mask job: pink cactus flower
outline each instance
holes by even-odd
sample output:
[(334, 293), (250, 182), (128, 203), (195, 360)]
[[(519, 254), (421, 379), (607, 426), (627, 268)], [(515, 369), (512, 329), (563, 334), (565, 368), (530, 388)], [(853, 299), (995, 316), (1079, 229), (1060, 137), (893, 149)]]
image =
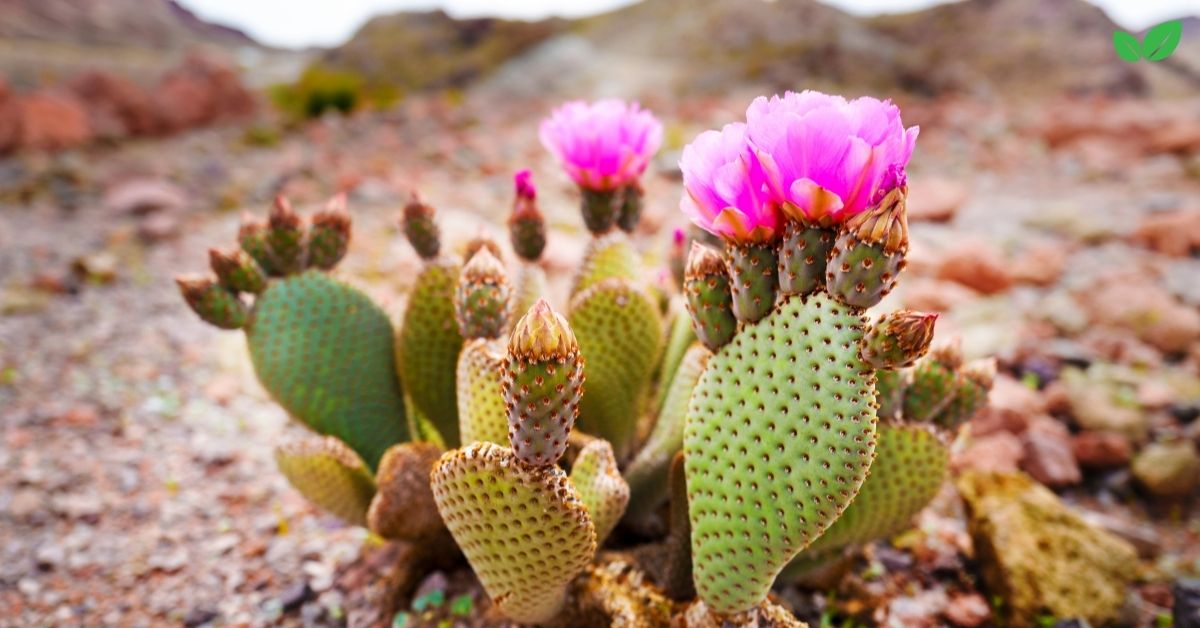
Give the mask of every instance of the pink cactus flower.
[(515, 193), (517, 197), (525, 199), (536, 199), (536, 188), (532, 181), (532, 174), (529, 169), (518, 171), (514, 176)]
[(747, 125), (740, 123), (727, 124), (721, 131), (710, 130), (701, 134), (684, 149), (680, 162), (685, 190), (680, 203), (681, 209), (697, 226), (723, 238), (739, 243), (766, 242), (774, 238), (781, 228), (782, 218), (779, 207), (768, 195), (766, 175), (747, 140)]
[(838, 223), (869, 208), (894, 188), (906, 185), (905, 168), (911, 156), (919, 131), (918, 127), (905, 128), (901, 121), (899, 109), (890, 102), (867, 97), (850, 100), (813, 91), (754, 99), (747, 111), (748, 138), (766, 173), (771, 196), (794, 219), (812, 223)]
[(607, 191), (621, 188), (637, 180), (647, 168), (651, 159), (661, 146), (663, 133), (662, 124), (648, 111), (644, 110), (636, 103), (627, 103), (612, 98), (591, 103), (580, 101), (567, 102), (556, 109), (540, 125), (540, 138), (543, 145), (559, 159), (567, 173), (581, 188), (597, 191)]

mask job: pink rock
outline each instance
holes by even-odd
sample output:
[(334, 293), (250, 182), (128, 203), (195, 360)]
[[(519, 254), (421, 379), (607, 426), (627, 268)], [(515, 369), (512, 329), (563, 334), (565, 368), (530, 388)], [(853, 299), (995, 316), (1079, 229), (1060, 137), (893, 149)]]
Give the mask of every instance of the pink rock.
[(1013, 280), (1019, 283), (1026, 283), (1042, 286), (1050, 286), (1057, 282), (1065, 269), (1068, 257), (1068, 251), (1064, 244), (1045, 244), (1031, 247), (1017, 255), (1011, 266), (1010, 272)]
[(1180, 257), (1187, 257), (1200, 250), (1200, 208), (1170, 213), (1151, 215), (1145, 219), (1131, 236), (1132, 241), (1169, 256)]
[(1200, 340), (1200, 311), (1180, 303), (1157, 282), (1147, 281), (1141, 275), (1128, 274), (1106, 279), (1079, 294), (1079, 299), (1095, 323), (1129, 330), (1140, 339), (1164, 352), (1183, 352), (1188, 350), (1191, 344)]
[(981, 242), (964, 242), (944, 254), (938, 273), (940, 278), (954, 281), (984, 294), (994, 294), (1006, 291), (1012, 286), (1013, 282), (1008, 263), (1000, 253), (990, 246)]
[(1039, 392), (1029, 387), (1008, 375), (1000, 374), (994, 380), (993, 386), (989, 394), (989, 404), (992, 409), (1007, 410), (1029, 417), (1046, 413), (1046, 401)]
[(1069, 432), (1061, 423), (1049, 417), (1037, 417), (1023, 436), (1023, 454), (1020, 466), (1035, 479), (1048, 486), (1057, 487), (1077, 484), (1082, 481), (1082, 475), (1074, 456)]
[(943, 612), (944, 617), (954, 625), (964, 628), (974, 628), (981, 625), (990, 618), (990, 608), (986, 600), (978, 592), (953, 596)]
[(81, 145), (92, 139), (92, 132), (85, 108), (79, 100), (68, 94), (42, 90), (17, 97), (15, 107), (10, 115), (17, 115), (17, 148), (55, 150)]
[(911, 222), (929, 221), (934, 222), (944, 222), (952, 219), (959, 209), (967, 202), (969, 194), (966, 185), (953, 180), (938, 177), (922, 178), (909, 179), (908, 217)]
[(942, 312), (950, 310), (961, 304), (975, 300), (979, 296), (977, 292), (955, 282), (930, 279), (922, 279), (909, 282), (904, 286), (901, 299), (905, 307), (921, 311), (934, 312)]
[(1123, 467), (1129, 463), (1131, 456), (1131, 447), (1127, 438), (1120, 433), (1099, 431), (1086, 431), (1072, 436), (1071, 447), (1076, 460), (1082, 467), (1090, 469), (1103, 469)]
[(970, 435), (977, 438), (1000, 432), (1018, 435), (1024, 432), (1029, 424), (1029, 415), (1006, 408), (989, 407), (984, 408), (974, 416), (970, 422)]
[(958, 472), (973, 470), (984, 472), (1016, 473), (1023, 455), (1023, 447), (1021, 439), (1006, 432), (998, 432), (972, 441), (965, 449), (955, 455), (952, 461), (952, 467)]

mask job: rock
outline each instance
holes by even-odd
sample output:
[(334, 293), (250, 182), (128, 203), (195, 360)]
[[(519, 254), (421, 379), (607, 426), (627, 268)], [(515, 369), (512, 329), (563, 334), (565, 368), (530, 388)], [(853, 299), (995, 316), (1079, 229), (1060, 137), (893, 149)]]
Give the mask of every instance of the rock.
[(24, 519), (32, 517), (46, 510), (46, 503), (41, 491), (28, 488), (23, 488), (15, 492), (11, 498), (8, 505), (8, 514), (15, 519)]
[(303, 581), (288, 587), (281, 595), (279, 599), (280, 606), (283, 612), (292, 612), (296, 610), (306, 602), (313, 598), (313, 592), (306, 581)]
[(944, 617), (953, 624), (965, 628), (974, 628), (983, 624), (991, 618), (991, 610), (986, 600), (977, 592), (953, 596), (943, 612)]
[(1157, 214), (1146, 217), (1129, 238), (1133, 242), (1169, 256), (1178, 257), (1187, 257), (1196, 255), (1200, 250), (1200, 208), (1164, 214)]
[(918, 592), (914, 595), (896, 596), (889, 601), (886, 608), (887, 618), (886, 625), (903, 626), (917, 628), (934, 628), (940, 624), (938, 617), (944, 613), (949, 602), (945, 589), (937, 588)]
[(1108, 387), (1090, 379), (1083, 372), (1076, 369), (1065, 369), (1062, 373), (1062, 381), (1074, 421), (1081, 428), (1086, 431), (1117, 432), (1133, 443), (1145, 442), (1148, 428), (1146, 417), (1138, 410), (1118, 403)]
[(972, 439), (965, 449), (955, 454), (952, 459), (952, 467), (959, 472), (970, 470), (982, 472), (1002, 472), (1009, 473), (1017, 471), (1023, 455), (1023, 446), (1020, 438), (1007, 432), (998, 432), (976, 439)]
[(187, 202), (187, 195), (181, 188), (165, 180), (153, 179), (133, 179), (114, 185), (105, 192), (103, 203), (106, 209), (117, 214), (144, 215), (162, 211), (173, 211), (185, 209)]
[(1172, 616), (1174, 628), (1200, 628), (1200, 579), (1178, 579), (1171, 587), (1173, 602), (1173, 611)]
[(1157, 557), (1162, 549), (1160, 532), (1152, 525), (1127, 520), (1123, 518), (1091, 511), (1084, 511), (1080, 514), (1088, 523), (1104, 529), (1120, 537), (1133, 545), (1141, 558), (1147, 559)]
[(1154, 281), (1147, 281), (1144, 277), (1128, 275), (1105, 280), (1080, 294), (1080, 299), (1095, 324), (1119, 327), (1132, 331), (1138, 338), (1165, 352), (1184, 352), (1194, 343), (1200, 340), (1200, 311), (1180, 303), (1164, 288)]
[(143, 136), (159, 132), (163, 126), (160, 116), (154, 108), (149, 95), (143, 88), (124, 77), (102, 70), (91, 70), (78, 75), (70, 81), (70, 88), (86, 105), (90, 121), (97, 137), (108, 139), (121, 139), (132, 136)]
[(166, 74), (155, 89), (152, 98), (162, 117), (167, 130), (176, 131), (209, 124), (219, 121), (243, 117), (253, 112), (255, 108), (253, 96), (242, 84), (236, 72), (224, 63), (203, 55), (190, 55), (180, 66)]
[(943, 312), (951, 310), (958, 306), (975, 300), (979, 297), (978, 293), (956, 282), (923, 278), (909, 282), (902, 288), (901, 299), (905, 307), (920, 311), (935, 312)]
[(196, 607), (189, 610), (184, 616), (182, 622), (186, 628), (196, 628), (213, 623), (220, 617), (218, 611), (207, 607)]
[(15, 117), (16, 138), (14, 148), (27, 149), (56, 150), (82, 145), (92, 139), (92, 132), (85, 108), (79, 100), (69, 94), (46, 90), (41, 90), (15, 97), (15, 106), (8, 114)]
[(967, 507), (968, 525), (981, 575), (989, 593), (1002, 599), (1000, 625), (1033, 625), (1043, 612), (1059, 617), (1081, 618), (1098, 625), (1115, 622), (1123, 608), (1137, 557), (1134, 548), (1120, 538), (1087, 524), (1050, 491), (1023, 474), (1005, 474), (969, 472), (959, 477), (957, 485)]
[(1068, 258), (1068, 252), (1064, 244), (1057, 243), (1033, 246), (1015, 256), (1009, 271), (1013, 281), (1041, 286), (1049, 286), (1055, 284), (1061, 276), (1066, 266)]
[(1112, 432), (1084, 431), (1073, 436), (1071, 443), (1072, 452), (1078, 464), (1087, 469), (1106, 469), (1117, 468), (1127, 465), (1131, 457), (1131, 448), (1128, 439), (1120, 433)]
[(119, 262), (113, 254), (105, 251), (101, 251), (77, 257), (72, 264), (72, 272), (82, 280), (89, 283), (105, 284), (110, 283), (116, 279)]
[(138, 223), (138, 236), (144, 241), (150, 243), (156, 243), (176, 238), (181, 232), (181, 224), (177, 214), (158, 212), (145, 217)]
[(1147, 446), (1134, 458), (1131, 466), (1134, 476), (1141, 486), (1156, 497), (1171, 498), (1184, 498), (1191, 494), (1200, 484), (1200, 457), (1193, 442), (1186, 440), (1180, 440), (1173, 442), (1158, 442)]
[(989, 245), (981, 242), (963, 242), (945, 253), (938, 271), (938, 277), (959, 283), (983, 294), (994, 294), (1006, 291), (1012, 286), (1013, 280), (1008, 267), (1008, 263), (1001, 254)]
[(1024, 414), (1010, 409), (989, 407), (984, 408), (971, 419), (969, 432), (973, 438), (979, 438), (999, 432), (1004, 432), (1016, 435), (1023, 433), (1029, 425), (1029, 417)]
[(967, 201), (969, 194), (966, 185), (955, 180), (937, 177), (923, 178), (910, 178), (908, 202), (908, 219), (912, 222), (930, 221), (941, 222), (949, 221)]
[(1028, 417), (1045, 413), (1046, 409), (1045, 400), (1037, 391), (1012, 377), (1005, 374), (1001, 374), (996, 376), (988, 398), (990, 408), (1009, 411)]
[(1023, 435), (1023, 455), (1020, 463), (1022, 468), (1035, 479), (1048, 486), (1059, 487), (1077, 484), (1082, 481), (1082, 475), (1073, 453), (1069, 431), (1059, 422), (1049, 417), (1037, 417)]

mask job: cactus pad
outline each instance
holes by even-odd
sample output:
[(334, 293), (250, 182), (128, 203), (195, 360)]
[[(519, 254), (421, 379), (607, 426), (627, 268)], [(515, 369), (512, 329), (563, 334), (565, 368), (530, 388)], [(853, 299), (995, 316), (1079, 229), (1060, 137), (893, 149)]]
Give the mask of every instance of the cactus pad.
[(788, 221), (785, 227), (782, 245), (779, 250), (779, 277), (780, 291), (784, 294), (808, 294), (824, 287), (827, 261), (837, 233), (832, 229), (803, 225), (794, 221)]
[(661, 350), (663, 331), (658, 309), (651, 299), (623, 279), (607, 279), (576, 295), (571, 303), (569, 319), (587, 364), (588, 383), (580, 407), (579, 429), (610, 441), (619, 460), (627, 455), (636, 435), (636, 427), (652, 372)]
[(926, 422), (934, 420), (953, 399), (959, 378), (956, 367), (937, 358), (935, 355), (921, 361), (913, 368), (910, 381), (903, 394), (903, 415), (906, 420), (914, 422)]
[(426, 420), (436, 428), (447, 445), (456, 446), (459, 442), (459, 429), (455, 396), (455, 372), (463, 340), (455, 319), (454, 299), (460, 270), (457, 264), (445, 258), (439, 258), (427, 263), (419, 275), (410, 294), (396, 343), (399, 372), (415, 414), (414, 421)]
[(368, 507), (375, 492), (375, 484), (361, 459), (336, 438), (325, 437), (298, 441), (276, 448), (275, 459), (279, 469), (292, 485), (308, 500), (353, 525), (366, 525)]
[(624, 513), (630, 498), (630, 487), (617, 471), (617, 463), (610, 444), (606, 441), (595, 438), (580, 451), (571, 468), (570, 477), (581, 499), (586, 506), (595, 527), (597, 542), (600, 545), (616, 525)]
[(573, 296), (600, 282), (614, 278), (620, 278), (633, 282), (641, 280), (642, 272), (639, 256), (628, 236), (623, 232), (617, 230), (591, 240), (588, 244), (580, 267), (575, 277), (570, 294)]
[(469, 340), (464, 346), (459, 358), (456, 379), (458, 412), (461, 438), (463, 443), (490, 442), (500, 445), (508, 444), (508, 419), (501, 385), (502, 379), (501, 369), (504, 359), (504, 341), (499, 339), (481, 339)]
[(288, 412), (318, 433), (335, 436), (345, 442), (374, 470), (385, 449), (408, 438), (402, 390), (396, 377), (394, 357), (389, 347), (394, 332), (387, 315), (363, 293), (314, 270), (273, 282), (259, 297), (246, 332), (252, 362), (263, 385)]
[(596, 550), (596, 532), (588, 512), (565, 473), (556, 466), (532, 467), (519, 462), (511, 450), (488, 443), (478, 443), (444, 454), (429, 477), (440, 514), (492, 600), (512, 620), (534, 624), (551, 620), (562, 608), (570, 581), (591, 562)]
[(841, 304), (822, 292), (809, 297), (787, 296), (770, 315), (748, 326), (712, 357), (694, 392), (684, 434), (695, 579), (702, 600), (721, 614), (748, 610), (763, 599), (781, 568), (832, 524), (858, 493), (874, 455), (876, 432), (874, 371), (859, 358), (858, 348), (867, 321), (860, 310)]
[(512, 283), (512, 291), (508, 321), (510, 329), (529, 309), (538, 299), (550, 292), (545, 270), (534, 263), (521, 263), (517, 268)]
[(371, 530), (385, 539), (401, 539), (417, 542), (429, 540), (445, 529), (435, 504), (429, 481), (430, 472), (443, 452), (437, 445), (425, 442), (414, 442), (395, 445), (387, 450), (381, 460), (376, 478), (377, 491), (368, 511), (367, 520)]

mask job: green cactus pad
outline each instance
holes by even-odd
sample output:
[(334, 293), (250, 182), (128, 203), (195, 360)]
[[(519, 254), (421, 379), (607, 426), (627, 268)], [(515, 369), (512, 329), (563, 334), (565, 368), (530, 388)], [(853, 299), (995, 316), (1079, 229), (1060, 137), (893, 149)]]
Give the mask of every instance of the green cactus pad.
[(685, 451), (695, 579), (700, 596), (715, 612), (730, 613), (747, 610), (763, 600), (780, 569), (832, 524), (858, 493), (874, 455), (876, 431), (874, 371), (860, 359), (858, 349), (867, 321), (860, 310), (841, 304), (822, 292), (807, 297), (787, 296), (770, 315), (748, 326), (712, 357), (694, 392), (685, 430)]
[(429, 541), (444, 531), (445, 527), (436, 508), (429, 482), (430, 471), (443, 453), (437, 445), (425, 442), (401, 443), (389, 448), (382, 458), (376, 478), (377, 490), (366, 516), (370, 530), (386, 539), (398, 539), (416, 542)]
[(989, 389), (959, 372), (956, 377), (953, 396), (941, 411), (933, 419), (937, 424), (946, 429), (953, 431), (966, 421), (987, 404)]
[(913, 517), (925, 507), (938, 493), (946, 476), (949, 455), (948, 448), (934, 431), (925, 426), (893, 424), (879, 426), (875, 460), (857, 496), (839, 519), (797, 558), (837, 551), (842, 548), (892, 536), (908, 527)]
[(586, 507), (564, 472), (556, 466), (530, 467), (519, 462), (511, 450), (488, 443), (478, 443), (445, 454), (435, 467), (430, 477), (435, 500), (442, 518), (492, 600), (505, 615), (518, 622), (541, 623), (552, 619), (565, 603), (569, 583), (592, 561), (597, 547), (595, 529)]
[(607, 440), (612, 444), (619, 459), (624, 459), (632, 446), (646, 391), (663, 342), (663, 331), (657, 307), (650, 298), (623, 279), (607, 279), (574, 296), (571, 303), (569, 320), (578, 340), (587, 368), (587, 382), (580, 408), (579, 429)]
[(510, 329), (533, 305), (540, 298), (547, 295), (549, 291), (549, 287), (545, 271), (540, 266), (530, 263), (520, 263), (517, 269), (513, 281), (513, 286), (508, 319), (508, 325)]
[(246, 334), (252, 362), (264, 387), (289, 413), (318, 433), (336, 436), (361, 456), (371, 470), (375, 469), (384, 451), (392, 445), (409, 439), (402, 393), (390, 347), (393, 333), (389, 318), (366, 295), (315, 270), (273, 282), (257, 300)]
[(464, 345), (458, 361), (456, 381), (460, 436), (463, 443), (489, 442), (504, 446), (508, 443), (508, 420), (502, 388), (502, 367), (505, 356), (504, 339), (474, 339)]
[(897, 418), (902, 410), (903, 396), (906, 384), (903, 372), (896, 370), (877, 370), (876, 390), (879, 407), (877, 413), (880, 419), (888, 419)]
[(832, 249), (836, 230), (803, 225), (795, 221), (790, 220), (786, 222), (783, 239), (779, 248), (779, 281), (781, 294), (808, 294), (824, 287), (827, 260)]
[(369, 507), (375, 491), (375, 483), (359, 457), (336, 438), (325, 437), (300, 441), (275, 448), (275, 458), (278, 468), (296, 490), (313, 503), (353, 525), (365, 526)]
[(591, 240), (587, 246), (581, 265), (575, 277), (570, 293), (572, 297), (596, 284), (608, 279), (619, 278), (632, 282), (641, 281), (642, 271), (639, 256), (627, 234), (617, 230)]
[(669, 385), (663, 386), (667, 393), (652, 431), (628, 467), (625, 475), (631, 489), (632, 497), (628, 514), (632, 520), (639, 521), (653, 513), (667, 497), (667, 475), (672, 458), (683, 448), (685, 420), (694, 388), (712, 353), (697, 341), (688, 349)]
[(459, 423), (457, 414), (455, 374), (463, 339), (455, 319), (454, 298), (460, 270), (457, 264), (445, 257), (427, 263), (417, 278), (410, 294), (396, 343), (396, 356), (401, 380), (419, 418), (427, 420), (437, 429), (446, 445), (453, 447), (459, 443)]
[(577, 456), (571, 468), (570, 478), (580, 498), (586, 506), (595, 527), (597, 544), (602, 544), (624, 513), (630, 498), (630, 487), (618, 472), (617, 465), (611, 446), (607, 441), (596, 439), (584, 446)]
[(667, 328), (665, 345), (656, 380), (660, 383), (655, 408), (660, 410), (665, 399), (675, 373), (688, 350), (697, 340), (690, 317), (685, 306), (674, 304), (667, 310), (671, 317)]
[(934, 420), (953, 399), (957, 386), (958, 374), (952, 367), (936, 359), (929, 358), (919, 361), (911, 373), (911, 378), (903, 394), (903, 415), (906, 420), (913, 422), (926, 422)]

